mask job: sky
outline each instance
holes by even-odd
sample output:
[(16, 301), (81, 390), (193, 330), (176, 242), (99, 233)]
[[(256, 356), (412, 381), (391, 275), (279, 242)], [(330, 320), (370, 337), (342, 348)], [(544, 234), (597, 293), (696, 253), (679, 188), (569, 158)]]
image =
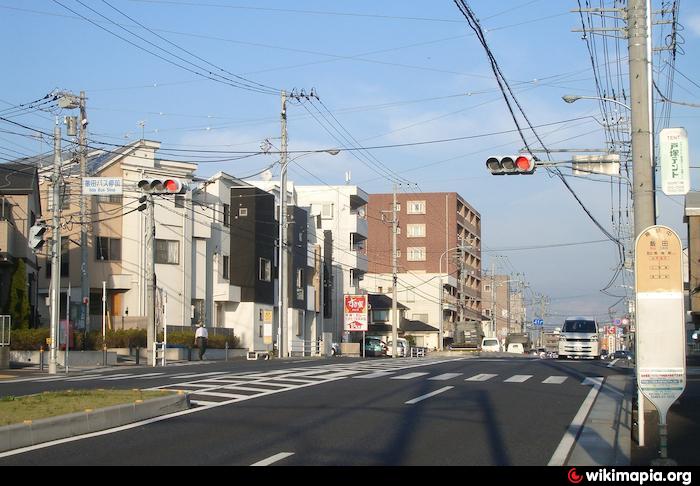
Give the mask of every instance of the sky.
[[(27, 0), (23, 2), (0, 0), (0, 37), (4, 70), (0, 80), (0, 116), (38, 131), (51, 132), (55, 117), (73, 113), (57, 110), (17, 112), (11, 108), (37, 100), (53, 90), (86, 91), (90, 141), (93, 145), (130, 143), (143, 137), (162, 142), (161, 157), (199, 162), (199, 176), (209, 176), (221, 170), (242, 178), (270, 169), (275, 178), (280, 173), (276, 153), (239, 158), (241, 152), (258, 152), (264, 139), (280, 148), (280, 89), (319, 97), (287, 102), (290, 162), (289, 177), (297, 184), (345, 184), (346, 177), (369, 193), (390, 193), (394, 182), (405, 193), (457, 191), (482, 215), (483, 269), (519, 275), (528, 283), (526, 297), (548, 296), (547, 325), (558, 324), (568, 315), (591, 315), (603, 320), (624, 315), (634, 276), (629, 270), (618, 271), (618, 248), (593, 222), (559, 178), (541, 166), (529, 176), (495, 177), (484, 168), (487, 156), (515, 154), (524, 147), (484, 49), (454, 1), (356, 0), (352, 2), (211, 0), (202, 2), (178, 0)], [(605, 118), (596, 100), (563, 103), (562, 95), (598, 96), (592, 58), (605, 94), (628, 103), (626, 43), (577, 32), (588, 21), (573, 10), (581, 6), (619, 6), (617, 1), (474, 0), (467, 3), (481, 23), (487, 45), (524, 114), (516, 112), (519, 125), (527, 127), (525, 116), (549, 151), (606, 148), (604, 125), (628, 120), (627, 109), (611, 104)], [(674, 64), (668, 50), (654, 56), (655, 82), (670, 100), (700, 104), (700, 62), (695, 50), (700, 44), (700, 3), (679, 0), (679, 47)], [(612, 236), (630, 238), (631, 208), (625, 179), (605, 177), (572, 177), (568, 162), (576, 152), (555, 152), (551, 156), (586, 209)], [(0, 161), (50, 151), (51, 140), (0, 118)], [(678, 104), (657, 104), (658, 126), (687, 128), (693, 165), (697, 152), (698, 108)], [(658, 223), (673, 227), (687, 245), (682, 196), (669, 197), (657, 190)], [(654, 26), (654, 48), (668, 44), (669, 26)], [(353, 147), (368, 149), (306, 155), (306, 151)], [(524, 137), (533, 149), (540, 146), (532, 130), (524, 129)], [(691, 170), (693, 190), (698, 188), (697, 170)], [(653, 0), (654, 10), (661, 10), (662, 1)]]

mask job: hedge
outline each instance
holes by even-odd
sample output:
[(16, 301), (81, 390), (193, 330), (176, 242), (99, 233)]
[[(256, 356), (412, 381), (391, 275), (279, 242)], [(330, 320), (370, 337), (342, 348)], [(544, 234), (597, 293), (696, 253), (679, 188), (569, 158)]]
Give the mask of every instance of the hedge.
[[(47, 349), (46, 339), (50, 337), (50, 330), (47, 326), (43, 328), (13, 330), (11, 334), (11, 350), (39, 350), (42, 346)], [(131, 329), (129, 330), (112, 330), (106, 332), (105, 341), (108, 348), (146, 347), (147, 339), (147, 331), (143, 329)], [(74, 337), (72, 349), (79, 350), (102, 350), (102, 332), (96, 331), (85, 333), (76, 330)], [(210, 335), (207, 344), (209, 348), (215, 348), (224, 349), (227, 341), (230, 349), (239, 347), (240, 339), (236, 336), (231, 337), (215, 335)], [(194, 346), (194, 332), (168, 333), (168, 344), (190, 346)], [(157, 340), (162, 341), (163, 336), (162, 332), (158, 334)]]

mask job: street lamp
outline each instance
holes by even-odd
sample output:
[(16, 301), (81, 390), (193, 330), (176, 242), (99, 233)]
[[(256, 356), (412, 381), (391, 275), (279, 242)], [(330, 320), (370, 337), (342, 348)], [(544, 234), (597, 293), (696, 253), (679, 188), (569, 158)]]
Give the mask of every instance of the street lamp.
[(631, 107), (617, 100), (610, 98), (592, 96), (572, 95), (565, 95), (561, 97), (564, 101), (571, 104), (580, 99), (588, 99), (595, 100), (604, 101), (620, 105), (624, 107), (631, 112)]
[(288, 352), (287, 325), (287, 286), (289, 277), (286, 271), (287, 249), (286, 235), (287, 219), (287, 171), (289, 162), (297, 160), (302, 157), (318, 153), (327, 153), (331, 155), (336, 155), (341, 152), (339, 148), (328, 149), (312, 151), (301, 155), (294, 158), (290, 161), (287, 157), (286, 109), (286, 100), (283, 96), (283, 107), (282, 112), (283, 126), (282, 141), (280, 155), (280, 162), (281, 166), (280, 175), (280, 196), (279, 233), (278, 263), (279, 267), (278, 277), (279, 295), (278, 305), (279, 309), (278, 348), (278, 357), (281, 358)]
[(439, 262), (439, 286), (438, 290), (439, 312), (438, 316), (439, 322), (439, 334), (438, 347), (441, 352), (444, 348), (443, 343), (444, 328), (443, 321), (443, 296), (444, 288), (443, 290), (442, 269), (442, 261), (443, 257), (447, 255), (451, 251), (459, 249), (463, 250), (467, 248), (471, 248), (474, 246), (472, 244), (466, 245), (463, 244), (446, 250), (440, 255)]

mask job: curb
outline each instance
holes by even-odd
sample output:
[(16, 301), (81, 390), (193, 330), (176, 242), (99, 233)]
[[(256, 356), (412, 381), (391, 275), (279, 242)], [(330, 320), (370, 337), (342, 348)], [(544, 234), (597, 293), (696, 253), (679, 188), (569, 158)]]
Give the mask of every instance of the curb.
[(181, 391), (176, 394), (152, 399), (69, 414), (0, 427), (0, 452), (7, 451), (59, 439), (91, 433), (116, 427), (166, 414), (190, 409), (189, 396)]
[(615, 375), (607, 377), (577, 439), (566, 465), (579, 466), (629, 466), (631, 462), (632, 415), (634, 391), (633, 377), (629, 375)]

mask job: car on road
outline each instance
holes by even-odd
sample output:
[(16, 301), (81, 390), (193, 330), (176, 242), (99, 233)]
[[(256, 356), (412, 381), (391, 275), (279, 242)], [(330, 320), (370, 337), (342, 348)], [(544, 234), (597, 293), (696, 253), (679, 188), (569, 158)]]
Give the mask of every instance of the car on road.
[(483, 337), (481, 348), (483, 352), (501, 352), (501, 347), (499, 341), (495, 338), (491, 338)]
[[(409, 350), (408, 341), (404, 338), (397, 338), (397, 357), (406, 357), (408, 354), (408, 348)], [(393, 342), (391, 341), (386, 342), (387, 348), (387, 355), (391, 355), (393, 352)]]
[(631, 361), (633, 360), (634, 356), (632, 352), (627, 350), (618, 350), (613, 353), (612, 359), (621, 359)]
[(372, 336), (366, 336), (364, 344), (364, 352), (366, 357), (379, 357), (386, 356), (388, 348), (387, 345), (381, 338)]
[(507, 348), (507, 352), (509, 353), (524, 354), (524, 349), (522, 344), (520, 343), (510, 343)]

